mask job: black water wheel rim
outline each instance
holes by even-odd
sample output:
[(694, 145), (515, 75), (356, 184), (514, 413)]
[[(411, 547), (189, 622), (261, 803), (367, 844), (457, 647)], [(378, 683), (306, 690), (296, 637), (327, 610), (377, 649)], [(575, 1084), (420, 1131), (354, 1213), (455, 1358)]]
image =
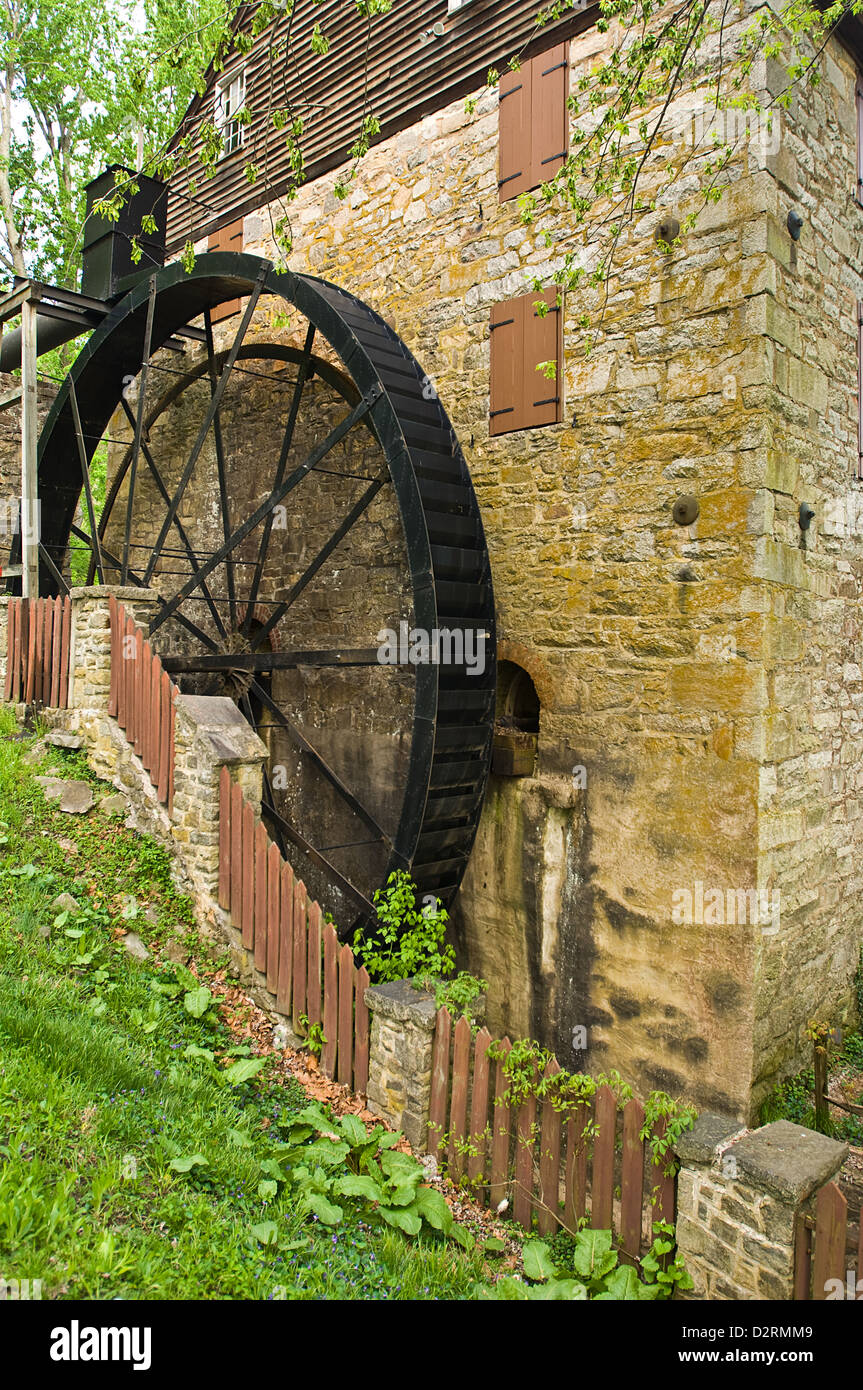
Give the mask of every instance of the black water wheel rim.
[[(280, 356), (298, 367), (294, 398), (300, 410), (310, 364), (338, 390), (347, 409), (340, 436), (302, 475), (306, 480), (351, 429), (370, 430), (382, 451), (404, 538), (414, 629), (431, 634), (442, 629), (483, 635), (483, 661), (419, 662), (413, 672), (415, 685), (409, 753), (400, 809), (378, 887), (397, 869), (409, 870), (423, 895), (433, 894), (449, 907), (458, 889), (475, 838), (490, 762), (495, 683), (495, 629), (491, 571), (478, 504), (459, 443), (427, 376), (390, 326), (358, 299), (325, 281), (281, 272), (255, 257), (216, 252), (199, 258), (190, 274), (174, 263), (138, 284), (96, 328), (71, 369), (50, 410), (39, 441), (39, 492), (41, 512), (40, 592), (55, 594), (74, 537), (91, 547), (90, 577), (100, 569), (138, 586), (152, 581), (187, 494), (168, 487), (160, 550), (148, 565), (133, 564), (135, 484), (147, 467), (148, 383), (141, 366), (176, 332), (203, 315), (207, 334), (206, 360), (196, 365), (196, 378), (207, 377), (212, 405), (219, 384), (250, 356)], [(83, 494), (90, 513), (89, 485), (82, 485), (93, 456), (119, 404), (129, 418), (132, 440), (126, 468), (127, 516), (122, 555), (104, 548), (106, 509), (98, 545), (74, 523)], [(259, 296), (276, 295), (299, 312), (309, 327), (302, 350), (244, 342)], [(179, 621), (189, 630), (189, 600), (204, 601), (208, 580), (220, 567), (195, 555), (188, 580), (163, 598), (151, 628), (159, 648), (159, 630)], [(222, 561), (227, 572), (238, 547), (237, 533), (247, 526), (246, 537), (262, 536), (272, 520), (278, 489), (309, 462), (308, 457), (275, 478), (265, 518), (231, 516), (224, 534), (233, 545)], [(279, 813), (266, 776), (264, 813), (272, 833), (322, 868), (317, 848)], [(217, 354), (212, 341), (210, 311), (236, 297), (249, 297), (231, 347)], [(356, 923), (369, 920), (372, 884), (360, 888), (323, 855), (339, 893), (352, 900)], [(245, 700), (240, 688), (235, 696), (249, 717), (249, 694), (261, 701), (259, 645)], [(134, 377), (142, 382), (134, 408), (125, 405), (124, 389)], [(220, 418), (217, 404), (204, 434), (204, 442), (216, 434)], [(314, 345), (324, 342), (337, 365), (315, 356)], [(199, 631), (204, 659), (214, 646)]]

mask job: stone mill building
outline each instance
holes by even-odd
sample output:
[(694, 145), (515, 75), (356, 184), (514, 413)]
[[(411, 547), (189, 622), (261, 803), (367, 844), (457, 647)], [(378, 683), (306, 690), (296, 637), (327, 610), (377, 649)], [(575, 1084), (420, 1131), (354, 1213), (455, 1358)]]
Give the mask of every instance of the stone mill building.
[[(597, 9), (572, 9), (540, 29), (531, 3), (402, 3), (373, 23), (364, 83), (365, 21), (345, 11), (327, 56), (311, 52), (309, 31), (331, 6), (296, 14), (296, 70), (270, 60), (281, 17), (212, 77), (181, 123), (167, 201), (167, 260), (220, 249), (277, 261), (276, 228), (290, 225), (289, 270), (331, 283), (369, 305), (411, 350), (448, 415), (470, 473), (491, 565), (497, 645), (497, 708), (491, 769), (472, 852), (451, 914), (460, 965), (489, 980), (489, 1026), (542, 1041), (569, 1069), (618, 1070), (640, 1095), (659, 1087), (713, 1111), (749, 1119), (771, 1085), (804, 1063), (808, 1019), (850, 1020), (863, 933), (863, 621), (863, 519), (859, 371), (863, 272), (858, 77), (861, 31), (851, 23), (830, 40), (819, 61), (821, 81), (735, 145), (722, 194), (668, 252), (657, 236), (702, 203), (696, 162), (663, 188), (657, 207), (627, 220), (603, 291), (557, 291), (553, 276), (573, 248), (588, 257), (593, 233), (556, 202), (525, 226), (518, 199), (560, 168), (570, 138), (567, 96), (610, 40), (596, 30)], [(361, 552), (326, 591), (326, 610), (347, 646), (365, 645), (403, 611), (385, 517), (367, 541), (368, 592)], [(273, 488), (259, 453), (271, 388), (249, 375), (244, 389), (224, 398), (221, 421), (251, 506)], [(292, 316), (258, 305), (248, 332), (256, 349), (303, 348)], [(291, 199), (291, 145), (267, 114), (292, 98), (303, 110), (304, 179)], [(193, 432), (177, 393), (150, 434), (169, 453)], [(248, 300), (244, 295), (213, 312), (217, 350), (228, 352)], [(351, 178), (350, 150), (367, 102), (382, 127)], [(338, 746), (374, 720), (356, 715), (345, 684)], [(663, 141), (685, 143), (699, 113), (683, 103)], [(223, 150), (206, 178), (194, 159), (212, 125)], [(364, 611), (362, 642), (339, 617), (347, 600)], [(322, 681), (292, 688), (297, 709), (325, 696)], [(319, 610), (310, 607), (292, 641), (312, 646)], [(331, 504), (314, 488), (303, 502), (309, 527)], [(777, 92), (785, 78), (769, 65), (759, 79), (765, 94)], [(216, 513), (218, 497), (198, 492), (196, 507)]]

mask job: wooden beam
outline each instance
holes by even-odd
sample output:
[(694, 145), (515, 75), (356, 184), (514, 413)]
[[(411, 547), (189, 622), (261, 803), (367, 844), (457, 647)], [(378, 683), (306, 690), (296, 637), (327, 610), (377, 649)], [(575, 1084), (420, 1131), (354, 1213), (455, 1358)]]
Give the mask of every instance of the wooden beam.
[(22, 476), (21, 499), (22, 593), (25, 598), (38, 596), (39, 588), (38, 542), (39, 538), (37, 455), (38, 422), (37, 417), (37, 376), (36, 309), (34, 304), (26, 301), (21, 306), (22, 427), (21, 438), (21, 460)]

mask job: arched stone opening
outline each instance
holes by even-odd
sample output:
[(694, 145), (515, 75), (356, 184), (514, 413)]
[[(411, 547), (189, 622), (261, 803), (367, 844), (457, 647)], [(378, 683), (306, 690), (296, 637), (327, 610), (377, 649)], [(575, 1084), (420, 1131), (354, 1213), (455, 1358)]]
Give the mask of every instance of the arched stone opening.
[(524, 668), (511, 661), (501, 661), (499, 665), (492, 767), (492, 773), (501, 776), (532, 776), (535, 767), (540, 726), (540, 701), (532, 678)]

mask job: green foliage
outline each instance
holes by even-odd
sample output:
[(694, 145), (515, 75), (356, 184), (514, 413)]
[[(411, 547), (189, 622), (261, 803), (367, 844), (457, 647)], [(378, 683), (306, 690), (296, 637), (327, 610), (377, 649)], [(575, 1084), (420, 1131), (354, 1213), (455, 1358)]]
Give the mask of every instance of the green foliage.
[[(658, 1288), (657, 1298), (671, 1298), (676, 1287), (686, 1291), (693, 1287), (691, 1278), (686, 1270), (682, 1260), (675, 1252), (674, 1228), (669, 1222), (661, 1221), (653, 1224), (654, 1240), (650, 1250), (639, 1262), (645, 1282)], [(669, 1258), (674, 1253), (674, 1259)]]
[(615, 1071), (594, 1078), (584, 1073), (571, 1073), (562, 1068), (546, 1075), (549, 1065), (553, 1060), (553, 1054), (531, 1039), (517, 1039), (507, 1052), (498, 1040), (489, 1047), (488, 1055), (492, 1060), (501, 1061), (508, 1085), (500, 1102), (515, 1107), (533, 1094), (539, 1101), (549, 1101), (558, 1113), (568, 1113), (575, 1107), (590, 1101), (601, 1086), (606, 1085), (612, 1089), (620, 1107), (633, 1096), (631, 1089)]
[[(112, 163), (136, 167), (139, 130), (143, 135), (145, 172), (158, 174), (162, 153), (205, 70), (234, 7), (233, 0), (142, 0), (133, 17), (121, 0), (9, 0), (0, 37), (0, 128), (3, 122), (3, 98), (8, 94), (11, 106), (8, 167), (10, 198), (3, 210), (0, 264), (69, 287), (75, 287), (83, 232), (85, 183)], [(0, 182), (0, 203), (7, 199)]]
[[(817, 1129), (814, 1101), (815, 1075), (812, 1066), (775, 1085), (760, 1107), (759, 1121), (764, 1125), (778, 1119), (785, 1119), (811, 1129)], [(843, 1035), (841, 1046), (836, 1045), (829, 1025), (810, 1022), (806, 1032), (810, 1041), (818, 1041), (828, 1048), (830, 1074), (840, 1082), (840, 1093), (850, 1081), (851, 1098), (857, 1096), (855, 1103), (860, 1103), (861, 1093), (859, 1079), (863, 1071), (863, 1032), (856, 1031)], [(833, 1138), (859, 1146), (863, 1143), (863, 1117), (842, 1111), (838, 1107), (830, 1113), (829, 1131)]]
[(307, 1050), (316, 1056), (320, 1056), (323, 1047), (327, 1041), (320, 1023), (310, 1023), (308, 1015), (301, 1013), (298, 1022), (304, 1030), (304, 1040)]
[[(161, 846), (100, 815), (65, 818), (34, 783), (33, 772), (57, 771), (95, 781), (82, 756), (52, 749), (42, 766), (31, 770), (20, 762), (29, 742), (7, 742), (15, 721), (0, 711), (0, 1268), (6, 1278), (42, 1278), (45, 1299), (418, 1299), (467, 1297), (482, 1271), (482, 1255), (461, 1250), (456, 1230), (447, 1243), (424, 1215), (420, 1235), (411, 1238), (376, 1215), (369, 1199), (322, 1193), (344, 1213), (335, 1227), (297, 1211), (300, 1189), (284, 1171), (285, 1140), (308, 1098), (294, 1081), (281, 1084), (246, 1043), (236, 1044), (220, 1016), (216, 963), (193, 931), (191, 905), (172, 885), (170, 859)], [(120, 940), (133, 893), (140, 909), (133, 920), (152, 955), (142, 962), (131, 957)], [(199, 973), (158, 963), (162, 944), (180, 934)], [(213, 996), (199, 1017), (186, 1008), (186, 995), (205, 987)], [(77, 897), (79, 909), (60, 912), (51, 905), (63, 890)], [(344, 1117), (354, 1147), (365, 1127)], [(424, 1207), (421, 1182), (415, 1200)]]
[(814, 1128), (814, 1073), (812, 1068), (808, 1068), (794, 1076), (776, 1085), (762, 1104), (760, 1114), (760, 1124), (767, 1124), (777, 1119), (784, 1118), (806, 1127)]
[(412, 1237), (425, 1232), (456, 1239), (469, 1246), (473, 1238), (454, 1221), (449, 1207), (440, 1193), (424, 1184), (424, 1170), (417, 1159), (394, 1148), (402, 1136), (376, 1125), (369, 1133), (361, 1121), (354, 1115), (334, 1117), (315, 1102), (307, 1106), (285, 1126), (285, 1143), (278, 1148), (276, 1159), (261, 1166), (265, 1183), (285, 1184), (294, 1192), (293, 1209), (302, 1217), (314, 1216), (325, 1225), (334, 1226), (343, 1221), (345, 1202), (362, 1203), (365, 1218), (382, 1221)]
[[(100, 441), (91, 461), (89, 472), (95, 515), (98, 524), (105, 501), (108, 448), (104, 441)], [(71, 584), (80, 586), (86, 584), (89, 566), (92, 553), (90, 546), (74, 538), (69, 545)], [(89, 535), (89, 520), (85, 506), (80, 528)], [(61, 374), (64, 369), (62, 364), (58, 363), (55, 375)], [(98, 583), (98, 578), (94, 577), (93, 583)], [(44, 358), (39, 365), (44, 367)]]
[[(632, 1098), (632, 1091), (616, 1071), (594, 1077), (583, 1073), (571, 1073), (563, 1069), (551, 1070), (552, 1054), (532, 1040), (518, 1039), (506, 1050), (499, 1041), (493, 1042), (487, 1051), (490, 1058), (501, 1063), (508, 1085), (499, 1103), (515, 1108), (533, 1095), (539, 1103), (549, 1102), (556, 1112), (566, 1117), (590, 1103), (601, 1086), (608, 1086), (613, 1092), (620, 1109)], [(664, 1160), (664, 1171), (671, 1176), (676, 1170), (677, 1164), (673, 1151), (681, 1134), (692, 1128), (698, 1113), (694, 1107), (677, 1102), (664, 1092), (654, 1091), (649, 1094), (645, 1103), (645, 1116), (639, 1139), (648, 1143), (654, 1164)], [(587, 1143), (596, 1138), (599, 1129), (595, 1120), (588, 1119), (580, 1132), (580, 1143)]]
[(488, 991), (488, 982), (465, 971), (461, 971), (451, 979), (439, 979), (427, 974), (414, 978), (414, 986), (418, 989), (427, 989), (435, 993), (435, 1005), (437, 1009), (445, 1007), (453, 1017), (465, 1015), (474, 1021), (474, 1004)]
[(408, 873), (400, 870), (391, 873), (384, 890), (376, 890), (373, 900), (376, 911), (376, 921), (370, 936), (358, 931), (354, 937), (354, 953), (366, 967), (373, 982), (383, 983), (421, 976), (444, 976), (452, 971), (455, 961), (453, 947), (443, 945), (448, 915), (438, 899), (420, 909), (417, 905), (417, 889)]
[(353, 947), (355, 955), (366, 967), (373, 982), (382, 983), (411, 979), (417, 989), (434, 990), (437, 1008), (446, 1007), (453, 1013), (472, 1015), (472, 1006), (488, 987), (487, 982), (462, 971), (450, 978), (456, 960), (452, 946), (444, 944), (448, 916), (439, 899), (426, 900), (422, 908), (417, 905), (418, 888), (406, 871), (394, 871), (389, 877), (386, 888), (375, 892), (376, 922), (368, 936), (361, 931), (355, 933)]
[[(679, 1168), (673, 1152), (681, 1135), (693, 1127), (698, 1113), (694, 1106), (677, 1102), (663, 1091), (652, 1091), (646, 1100), (644, 1122), (639, 1138), (649, 1144), (654, 1164), (658, 1165), (661, 1160), (665, 1160), (664, 1171), (669, 1177)], [(660, 1119), (665, 1121), (663, 1134), (657, 1133)]]
[(502, 1278), (491, 1289), (487, 1286), (477, 1289), (477, 1296), (486, 1299), (526, 1301), (641, 1300), (663, 1300), (670, 1297), (675, 1287), (692, 1288), (691, 1280), (677, 1257), (669, 1264), (666, 1257), (672, 1252), (671, 1228), (665, 1223), (655, 1223), (655, 1238), (650, 1251), (640, 1262), (641, 1278), (633, 1265), (621, 1265), (611, 1231), (583, 1229), (567, 1241), (568, 1248), (561, 1249), (561, 1242), (557, 1242), (557, 1250), (542, 1240), (529, 1240), (523, 1248), (524, 1280), (510, 1277)]

